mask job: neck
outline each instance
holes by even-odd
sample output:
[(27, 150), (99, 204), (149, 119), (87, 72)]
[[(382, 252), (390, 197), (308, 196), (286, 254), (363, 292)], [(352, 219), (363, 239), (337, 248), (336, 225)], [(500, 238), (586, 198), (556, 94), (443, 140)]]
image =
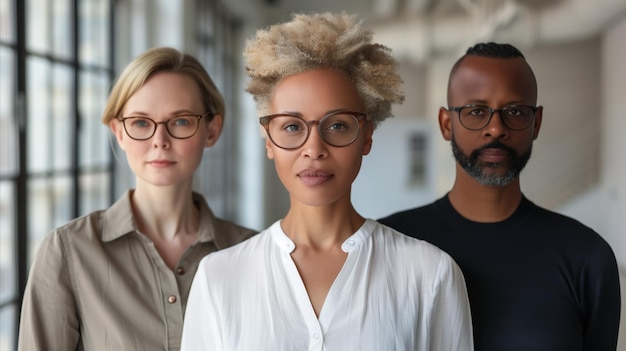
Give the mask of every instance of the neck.
[(168, 187), (142, 186), (138, 182), (138, 186), (132, 194), (133, 213), (138, 227), (140, 231), (149, 237), (168, 240), (174, 239), (177, 235), (186, 234), (196, 235), (197, 231), (199, 219), (199, 211), (195, 206), (193, 202), (192, 190), (190, 184), (185, 190), (178, 187)]
[(309, 247), (319, 249), (327, 249), (339, 246), (360, 227), (364, 224), (365, 219), (357, 213), (350, 203), (346, 204), (341, 204), (337, 203), (326, 206), (311, 206), (300, 204), (294, 204), (292, 201), (292, 205), (286, 216), (281, 222), (281, 227), (287, 236), (294, 241), (297, 247)]
[(486, 186), (479, 183), (471, 177), (457, 165), (457, 169), (455, 182), (449, 194), (449, 198), (452, 205), (463, 217), (476, 222), (482, 222), (486, 223), (503, 221), (512, 215), (518, 207), (522, 198), (522, 194), (518, 177), (506, 186)]

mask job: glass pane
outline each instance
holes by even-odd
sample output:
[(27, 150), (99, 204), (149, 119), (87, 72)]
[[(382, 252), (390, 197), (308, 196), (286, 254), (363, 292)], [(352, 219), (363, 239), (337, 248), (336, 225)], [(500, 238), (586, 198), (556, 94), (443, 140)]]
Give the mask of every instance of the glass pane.
[(68, 176), (58, 176), (51, 178), (33, 179), (28, 182), (28, 217), (37, 219), (28, 222), (28, 236), (29, 240), (28, 255), (29, 262), (31, 262), (42, 239), (47, 233), (71, 219), (72, 199), (71, 178)]
[(111, 149), (111, 134), (108, 126), (101, 123), (101, 116), (105, 106), (108, 93), (109, 79), (107, 75), (103, 73), (85, 72), (80, 75), (80, 85), (81, 87), (79, 104), (81, 121), (79, 156), (81, 167), (95, 165), (97, 166), (108, 165), (110, 159)]
[(14, 1), (10, 0), (0, 0), (0, 40), (9, 42), (13, 44), (15, 40), (14, 27), (15, 25), (14, 20), (15, 16), (14, 11)]
[[(0, 102), (0, 141), (0, 175), (16, 175), (18, 164), (17, 157), (17, 133), (14, 101), (15, 99), (14, 51), (6, 48), (0, 48)], [(8, 0), (0, 0), (4, 3)]]
[(146, 49), (151, 37), (148, 33), (149, 23), (151, 21), (150, 14), (152, 12), (149, 5), (147, 4), (148, 0), (137, 0), (130, 3), (131, 10), (130, 11), (130, 26), (128, 35), (130, 38), (130, 46), (133, 56), (137, 55)]
[(16, 309), (17, 311), (16, 304), (12, 304), (0, 309), (0, 350), (10, 350), (15, 349), (16, 345), (15, 335), (17, 316)]
[(111, 15), (109, 11), (109, 0), (80, 0), (79, 4), (79, 60), (83, 63), (89, 63), (104, 66), (108, 66), (109, 56), (109, 33), (109, 20)]
[(110, 205), (108, 200), (109, 186), (111, 182), (111, 176), (107, 173), (103, 172), (101, 173), (80, 175), (80, 188), (81, 216), (97, 210), (104, 209)]
[(53, 116), (52, 120), (51, 139), (54, 143), (50, 145), (53, 158), (53, 168), (57, 170), (69, 169), (72, 162), (72, 148), (74, 137), (76, 131), (73, 123), (74, 115), (72, 99), (73, 75), (72, 68), (64, 65), (54, 65), (51, 90), (52, 108), (52, 112)]
[(15, 255), (16, 251), (15, 234), (15, 215), (14, 211), (15, 197), (15, 190), (13, 182), (8, 182), (4, 181), (0, 183), (0, 304), (16, 296), (16, 260)]
[(51, 65), (48, 61), (34, 57), (29, 57), (27, 62), (28, 76), (28, 117), (27, 130), (28, 156), (28, 171), (33, 172), (41, 172), (53, 169), (60, 170), (65, 170), (70, 167), (72, 160), (72, 143), (75, 130), (72, 123), (73, 118), (72, 105), (72, 68), (62, 65)]
[(53, 11), (52, 14), (53, 42), (53, 55), (63, 58), (72, 58), (72, 19), (71, 0), (52, 0)]
[(27, 96), (28, 116), (26, 126), (28, 157), (28, 162), (27, 167), (30, 172), (44, 171), (50, 168), (52, 157), (52, 142), (50, 139), (50, 132), (52, 128), (51, 107), (51, 95), (49, 91), (49, 84), (51, 73), (51, 66), (48, 61), (34, 57), (27, 57), (27, 69), (28, 85)]
[(26, 23), (27, 49), (42, 52), (48, 52), (52, 41), (50, 32), (50, 20), (48, 14), (50, 13), (49, 2), (48, 0), (26, 0)]

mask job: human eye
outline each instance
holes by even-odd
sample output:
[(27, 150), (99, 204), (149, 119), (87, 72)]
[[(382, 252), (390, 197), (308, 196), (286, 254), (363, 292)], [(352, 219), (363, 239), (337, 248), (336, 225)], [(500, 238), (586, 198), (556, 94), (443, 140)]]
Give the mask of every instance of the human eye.
[(175, 127), (186, 127), (193, 126), (195, 117), (193, 116), (178, 116), (173, 118), (168, 122), (170, 126)]
[(476, 117), (483, 117), (488, 115), (488, 110), (486, 107), (480, 106), (467, 106), (462, 109), (463, 113), (469, 116)]
[(323, 126), (323, 130), (336, 133), (345, 132), (351, 130), (355, 124), (355, 120), (353, 116), (349, 114), (337, 114), (329, 117), (324, 121)]
[(296, 123), (291, 123), (289, 124), (285, 124), (282, 129), (287, 132), (296, 132), (302, 129), (302, 127), (300, 124)]
[(508, 107), (504, 109), (506, 113), (507, 116), (512, 117), (522, 117), (525, 115), (522, 110), (516, 107)]
[(281, 116), (274, 119), (271, 126), (273, 130), (282, 134), (286, 134), (291, 135), (300, 133), (306, 130), (305, 122), (301, 119), (297, 117), (289, 116)]
[(151, 127), (153, 123), (150, 119), (141, 117), (131, 117), (126, 119), (127, 123), (130, 127), (138, 129)]

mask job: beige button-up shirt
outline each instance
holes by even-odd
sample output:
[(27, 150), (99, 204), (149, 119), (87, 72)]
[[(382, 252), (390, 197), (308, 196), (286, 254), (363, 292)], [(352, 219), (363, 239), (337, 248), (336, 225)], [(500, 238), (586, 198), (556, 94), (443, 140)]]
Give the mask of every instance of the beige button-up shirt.
[(167, 266), (157, 251), (152, 241), (138, 231), (133, 217), (129, 192), (108, 209), (95, 212), (72, 221), (52, 231), (43, 241), (31, 268), (22, 307), (18, 346), (18, 350), (179, 350), (181, 339), (184, 312), (190, 287), (200, 259), (211, 252), (231, 246), (253, 235), (252, 231), (215, 217), (201, 195), (194, 193), (194, 201), (200, 210), (199, 239), (184, 252), (174, 272)]

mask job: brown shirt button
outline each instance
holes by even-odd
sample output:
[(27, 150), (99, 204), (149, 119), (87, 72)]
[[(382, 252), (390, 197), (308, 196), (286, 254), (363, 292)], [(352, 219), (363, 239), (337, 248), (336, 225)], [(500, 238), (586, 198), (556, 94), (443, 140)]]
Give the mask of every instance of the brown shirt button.
[(174, 295), (172, 295), (168, 297), (168, 302), (171, 304), (175, 303), (177, 301), (177, 297)]
[(176, 272), (178, 275), (182, 275), (185, 274), (185, 268), (181, 266), (179, 267), (177, 267)]

